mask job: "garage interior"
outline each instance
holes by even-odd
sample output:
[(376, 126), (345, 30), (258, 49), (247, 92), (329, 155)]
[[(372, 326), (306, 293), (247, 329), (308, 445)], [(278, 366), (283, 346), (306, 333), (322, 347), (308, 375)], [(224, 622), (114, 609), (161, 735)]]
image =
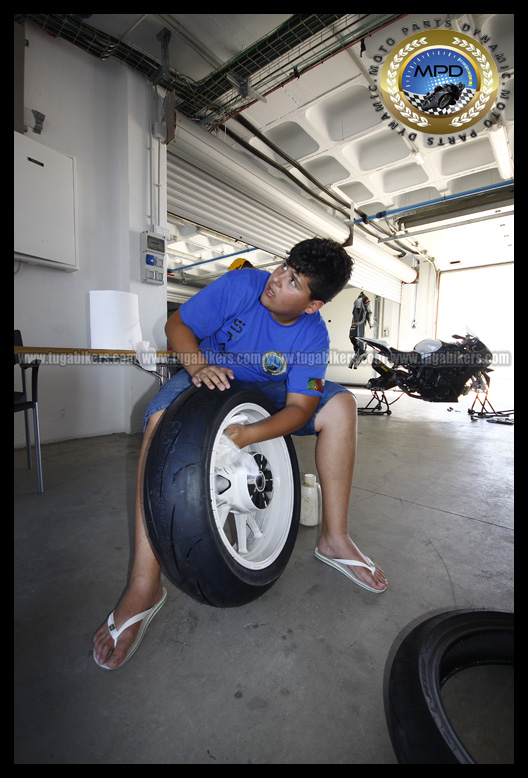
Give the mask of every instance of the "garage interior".
[[(30, 348), (90, 348), (90, 291), (111, 289), (138, 295), (143, 338), (160, 351), (167, 346), (163, 328), (168, 314), (244, 256), (258, 268), (273, 270), (295, 242), (315, 234), (350, 243), (355, 265), (350, 286), (322, 310), (335, 356), (326, 376), (351, 388), (363, 409), (373, 397), (365, 386), (373, 374), (370, 361), (351, 371), (349, 331), (354, 301), (363, 290), (372, 302), (373, 320), (365, 334), (407, 351), (421, 340), (475, 332), (495, 354), (489, 398), (495, 410), (513, 409), (513, 15), (507, 14), (15, 14), (15, 135), (74, 159), (76, 258), (70, 268), (17, 255), (15, 239), (14, 325)], [(384, 712), (384, 679), (390, 649), (410, 624), (441, 610), (484, 609), (513, 612), (513, 417), (472, 417), (473, 391), (455, 403), (429, 403), (390, 391), (391, 414), (360, 414), (357, 461), (349, 511), (350, 536), (386, 571), (390, 588), (377, 598), (313, 558), (318, 528), (301, 526), (292, 557), (279, 581), (261, 598), (240, 608), (218, 609), (198, 604), (166, 582), (170, 597), (131, 662), (116, 673), (103, 673), (92, 660), (91, 636), (120, 598), (132, 561), (134, 483), (143, 411), (159, 387), (155, 376), (130, 364), (81, 364), (67, 361), (40, 364), (39, 403), (44, 489), (38, 494), (35, 469), (27, 470), (23, 416), (15, 413), (14, 495), (15, 575), (15, 763), (397, 764)], [(502, 88), (494, 106), (481, 122), (448, 138), (417, 133), (386, 116), (379, 95), (377, 66), (396, 42), (432, 27), (455, 29), (482, 41), (497, 63)], [(513, 671), (499, 667), (473, 669), (452, 678), (443, 689), (444, 703), (478, 763), (513, 764)], [(164, 237), (167, 245), (163, 283), (144, 283), (140, 238), (144, 231)], [(301, 473), (315, 472), (313, 438), (294, 438)], [(30, 218), (25, 232), (39, 236)]]

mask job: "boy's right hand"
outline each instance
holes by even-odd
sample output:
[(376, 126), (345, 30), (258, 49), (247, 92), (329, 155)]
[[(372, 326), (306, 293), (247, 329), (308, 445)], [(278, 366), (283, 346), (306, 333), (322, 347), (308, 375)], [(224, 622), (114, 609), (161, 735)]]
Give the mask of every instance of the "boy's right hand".
[(222, 391), (231, 387), (228, 379), (233, 380), (234, 376), (233, 370), (221, 366), (205, 365), (198, 370), (192, 377), (192, 381), (197, 388), (204, 384), (210, 389), (217, 388)]

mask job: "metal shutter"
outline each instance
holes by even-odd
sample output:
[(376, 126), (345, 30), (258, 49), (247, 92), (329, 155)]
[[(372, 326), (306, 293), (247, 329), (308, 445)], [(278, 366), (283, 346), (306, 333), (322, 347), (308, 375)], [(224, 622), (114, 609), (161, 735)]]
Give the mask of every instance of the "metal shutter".
[[(349, 228), (342, 218), (338, 219), (317, 203), (304, 197), (292, 187), (271, 175), (244, 155), (183, 117), (177, 116), (174, 140), (167, 146), (167, 208), (169, 213), (284, 258), (297, 241), (316, 236), (330, 238), (342, 244), (349, 237)], [(414, 280), (415, 272), (372, 244), (368, 248), (368, 256), (362, 257), (364, 240), (348, 249), (356, 261), (353, 279), (354, 286), (361, 286), (370, 292), (399, 302), (401, 297), (401, 280)], [(378, 263), (376, 253), (381, 257)]]
[(402, 281), (394, 276), (382, 271), (371, 263), (360, 257), (354, 255), (353, 249), (351, 253), (354, 258), (354, 267), (351, 280), (352, 285), (374, 294), (399, 303), (401, 302), (401, 297)]

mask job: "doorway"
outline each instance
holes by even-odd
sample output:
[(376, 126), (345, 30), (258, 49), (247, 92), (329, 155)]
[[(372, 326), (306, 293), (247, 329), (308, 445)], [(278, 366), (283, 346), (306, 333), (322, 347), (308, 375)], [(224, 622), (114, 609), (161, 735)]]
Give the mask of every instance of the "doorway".
[(490, 399), (496, 398), (513, 400), (514, 310), (514, 267), (512, 263), (452, 271), (441, 272), (440, 279), (436, 335), (440, 340), (451, 341), (453, 334), (464, 335), (469, 332), (475, 335), (487, 345), (494, 355)]

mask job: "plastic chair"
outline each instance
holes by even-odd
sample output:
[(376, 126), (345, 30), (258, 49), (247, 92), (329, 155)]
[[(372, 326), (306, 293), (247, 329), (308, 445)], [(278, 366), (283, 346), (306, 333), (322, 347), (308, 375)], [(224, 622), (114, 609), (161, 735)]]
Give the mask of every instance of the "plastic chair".
[[(33, 415), (35, 446), (37, 469), (38, 492), (43, 493), (43, 485), (40, 440), (38, 409), (38, 373), (40, 364), (40, 360), (35, 360), (30, 363), (25, 362), (22, 354), (14, 354), (14, 366), (18, 364), (21, 370), (22, 386), (22, 391), (14, 391), (14, 412), (24, 411), (25, 423), (26, 445), (28, 468), (32, 469), (31, 454), (31, 443), (30, 439), (28, 411), (32, 409)], [(25, 372), (31, 369), (31, 399), (28, 398)], [(14, 345), (19, 347), (23, 345), (20, 331), (14, 329)]]

